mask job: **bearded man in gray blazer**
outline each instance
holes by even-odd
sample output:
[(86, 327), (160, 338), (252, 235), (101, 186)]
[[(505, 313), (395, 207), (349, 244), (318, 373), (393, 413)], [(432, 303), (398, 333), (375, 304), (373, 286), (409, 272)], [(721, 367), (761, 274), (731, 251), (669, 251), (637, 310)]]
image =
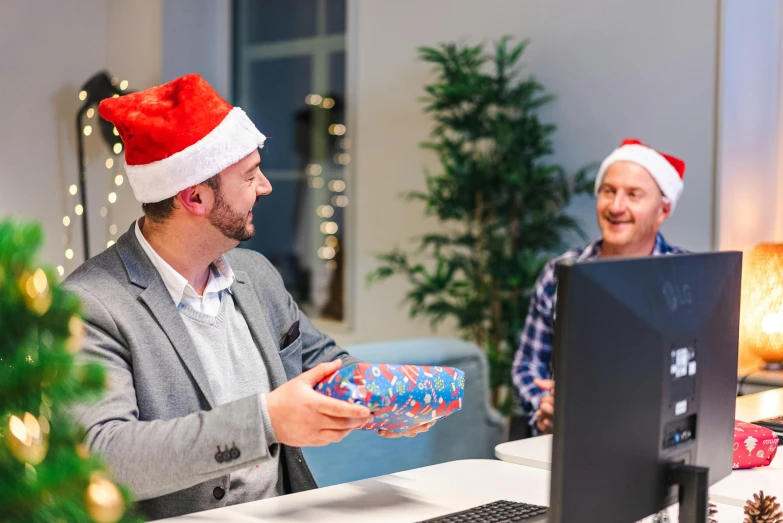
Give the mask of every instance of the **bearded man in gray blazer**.
[[(241, 109), (229, 105), (199, 75), (187, 75), (161, 86), (101, 102), (99, 114), (114, 124), (125, 145), (127, 177), (145, 213), (112, 247), (87, 261), (66, 279), (64, 286), (82, 300), (87, 335), (81, 356), (99, 361), (107, 370), (108, 390), (97, 403), (79, 407), (77, 415), (87, 430), (87, 446), (106, 460), (116, 479), (133, 490), (140, 513), (152, 520), (311, 489), (317, 486), (300, 449), (338, 441), (373, 418), (368, 408), (329, 398), (313, 390), (315, 383), (355, 359), (314, 327), (289, 295), (276, 269), (260, 254), (235, 247), (253, 235), (252, 208), (273, 189), (261, 171), (259, 151), (265, 139)], [(430, 428), (426, 425), (403, 434), (409, 437)]]

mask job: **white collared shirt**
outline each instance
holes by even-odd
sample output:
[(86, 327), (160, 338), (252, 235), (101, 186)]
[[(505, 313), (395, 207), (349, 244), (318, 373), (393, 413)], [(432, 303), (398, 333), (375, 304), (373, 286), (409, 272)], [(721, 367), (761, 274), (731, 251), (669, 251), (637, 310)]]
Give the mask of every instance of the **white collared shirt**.
[(181, 304), (199, 312), (215, 317), (220, 309), (220, 292), (231, 287), (236, 276), (223, 254), (210, 265), (210, 272), (206, 287), (201, 297), (185, 278), (169, 265), (152, 247), (143, 235), (137, 219), (135, 227), (136, 236), (143, 249), (159, 273), (176, 306)]

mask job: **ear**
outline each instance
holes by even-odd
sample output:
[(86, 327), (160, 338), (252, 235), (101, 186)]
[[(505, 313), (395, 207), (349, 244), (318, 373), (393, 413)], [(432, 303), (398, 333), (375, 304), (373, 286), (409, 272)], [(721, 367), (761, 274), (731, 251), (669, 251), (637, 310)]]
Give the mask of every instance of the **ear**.
[(659, 223), (661, 223), (670, 217), (672, 208), (671, 200), (665, 196), (662, 198), (662, 202), (660, 215), (660, 219)]
[(187, 188), (179, 192), (176, 197), (177, 202), (183, 209), (196, 216), (205, 216), (212, 204), (214, 197), (209, 189), (203, 185), (196, 185)]

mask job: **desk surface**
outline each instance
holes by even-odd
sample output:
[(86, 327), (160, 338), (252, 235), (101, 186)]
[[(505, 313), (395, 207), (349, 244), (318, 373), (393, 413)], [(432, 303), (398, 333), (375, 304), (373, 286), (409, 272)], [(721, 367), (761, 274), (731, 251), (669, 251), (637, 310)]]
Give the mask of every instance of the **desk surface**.
[[(752, 494), (761, 490), (773, 493), (783, 493), (783, 448), (778, 451), (775, 459), (769, 467), (745, 470), (735, 470), (730, 476), (711, 487), (710, 494), (714, 501), (736, 506), (743, 506), (745, 500), (752, 498)], [(503, 461), (547, 470), (551, 469), (552, 436), (542, 436), (500, 444), (496, 448), (496, 456)], [(739, 420), (749, 422), (768, 417), (783, 414), (783, 388), (737, 398), (735, 418)]]
[(783, 388), (776, 389), (748, 395), (737, 398), (735, 416), (739, 421), (751, 422), (775, 416), (783, 415)]
[[(207, 522), (282, 522), (289, 523), (309, 521), (346, 523), (353, 522), (413, 522), (446, 514), (501, 499), (548, 505), (550, 475), (549, 471), (492, 460), (462, 460), (291, 495), (232, 506), (159, 521), (202, 523)], [(741, 508), (718, 503), (718, 523), (735, 523), (743, 519)], [(670, 519), (677, 521), (677, 505), (669, 508)]]

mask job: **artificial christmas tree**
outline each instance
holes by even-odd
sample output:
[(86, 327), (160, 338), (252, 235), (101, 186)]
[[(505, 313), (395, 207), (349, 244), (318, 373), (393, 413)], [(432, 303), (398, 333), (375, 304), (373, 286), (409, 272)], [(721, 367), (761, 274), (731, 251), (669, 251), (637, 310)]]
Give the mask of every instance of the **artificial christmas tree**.
[(85, 522), (112, 523), (129, 520), (126, 509), (131, 501), (129, 493), (115, 485), (98, 457), (90, 455), (83, 443), (84, 430), (72, 421), (67, 409), (75, 403), (95, 398), (104, 388), (104, 370), (97, 364), (78, 365), (73, 356), (81, 347), (84, 331), (79, 315), (79, 300), (57, 286), (52, 272), (35, 264), (35, 255), (43, 240), (39, 226), (7, 221), (0, 221), (0, 371), (0, 504), (3, 522)]

